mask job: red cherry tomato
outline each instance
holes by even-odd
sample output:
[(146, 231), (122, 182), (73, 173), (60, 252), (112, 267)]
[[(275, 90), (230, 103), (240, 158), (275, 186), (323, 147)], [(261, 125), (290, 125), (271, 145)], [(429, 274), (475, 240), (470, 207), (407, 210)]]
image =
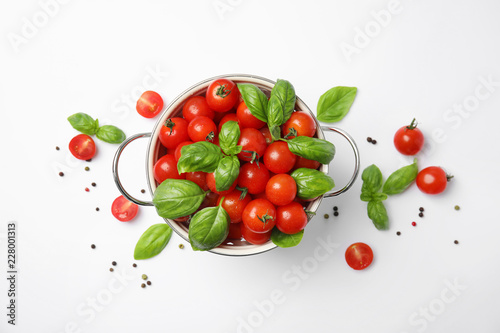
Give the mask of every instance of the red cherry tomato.
[(293, 170), (300, 168), (305, 168), (316, 169), (320, 166), (320, 162), (314, 160), (310, 160), (300, 156), (297, 156), (296, 161), (294, 165)]
[(229, 232), (227, 238), (228, 239), (241, 239), (242, 237), (241, 226), (239, 226), (243, 223), (231, 223), (229, 227)]
[(160, 131), (159, 138), (161, 142), (166, 148), (171, 149), (175, 149), (180, 143), (185, 141), (189, 141), (188, 130), (188, 123), (185, 119), (178, 117), (169, 118), (162, 127)]
[(289, 148), (287, 143), (282, 141), (277, 141), (269, 145), (264, 154), (264, 163), (268, 169), (268, 170), (277, 174), (282, 173), (286, 173), (292, 169), (296, 161), (296, 155), (290, 152)]
[(192, 181), (202, 188), (205, 191), (209, 190), (206, 179), (207, 172), (198, 171), (196, 172), (189, 172), (185, 173), (186, 177), (186, 180), (188, 180)]
[[(242, 214), (244, 209), (249, 202), (252, 201), (252, 197), (248, 194), (242, 199), (240, 199), (242, 192), (235, 189), (230, 194), (224, 195), (224, 199), (222, 203), (222, 207), (229, 213), (231, 223), (238, 223), (242, 221)], [(223, 196), (220, 196), (217, 205), (220, 201)]]
[(191, 215), (188, 215), (186, 216), (173, 219), (176, 222), (185, 222), (189, 220), (190, 216)]
[(421, 131), (417, 128), (417, 124), (414, 118), (412, 122), (409, 126), (404, 126), (399, 129), (395, 134), (394, 139), (394, 144), (396, 148), (401, 154), (406, 155), (415, 155), (420, 151), (424, 144), (424, 137)]
[(217, 128), (214, 122), (210, 118), (203, 116), (196, 116), (189, 124), (188, 129), (188, 133), (189, 137), (193, 142), (206, 141), (212, 142), (217, 135)]
[(263, 135), (266, 141), (266, 144), (269, 145), (273, 142), (273, 141), (269, 128), (267, 126), (260, 129), (259, 130)]
[(160, 183), (167, 179), (185, 179), (187, 175), (178, 173), (177, 165), (177, 161), (174, 155), (168, 154), (160, 158), (155, 164), (153, 169), (154, 173), (154, 177), (157, 182)]
[(81, 160), (87, 160), (93, 158), (96, 152), (96, 148), (94, 140), (89, 136), (85, 134), (80, 134), (71, 139), (69, 145), (69, 149), (73, 156)]
[(452, 176), (447, 176), (445, 171), (441, 167), (432, 166), (424, 169), (419, 172), (416, 179), (416, 183), (419, 189), (423, 192), (427, 194), (437, 194), (441, 193), (446, 189), (447, 183)]
[(240, 125), (237, 117), (236, 114), (232, 113), (227, 113), (229, 114), (225, 114), (225, 116), (221, 119), (219, 123), (218, 128), (219, 134), (221, 130), (223, 125), (227, 122), (230, 121), (234, 121), (238, 122), (239, 127), (241, 132), (241, 125)]
[[(313, 117), (307, 112), (302, 111), (298, 111), (292, 113), (291, 117), (287, 120), (283, 126), (283, 136), (288, 135), (292, 127), (297, 131), (297, 136), (302, 136), (313, 137), (316, 132), (316, 123)], [(290, 135), (286, 138), (292, 139), (296, 136)]]
[(175, 157), (177, 161), (180, 159), (181, 155), (181, 151), (182, 147), (186, 146), (187, 145), (193, 144), (193, 142), (191, 141), (185, 141), (180, 143), (179, 143), (175, 149), (174, 154)]
[(119, 196), (114, 200), (112, 204), (111, 211), (113, 216), (120, 221), (125, 222), (132, 220), (137, 214), (138, 210), (138, 205), (134, 203), (129, 201), (123, 196)]
[(215, 173), (207, 173), (206, 178), (207, 183), (208, 187), (210, 190), (211, 191), (220, 195), (220, 196), (224, 196), (232, 192), (235, 188), (237, 184), (237, 179), (236, 179), (228, 190), (222, 191), (218, 191), (216, 190)]
[(183, 111), (182, 112), (183, 116), (188, 122), (192, 121), (195, 117), (200, 116), (205, 116), (213, 120), (215, 113), (208, 105), (204, 96), (191, 96), (186, 102), (183, 107)]
[(254, 232), (248, 228), (246, 227), (244, 223), (239, 223), (240, 228), (242, 237), (248, 242), (254, 245), (259, 245), (267, 243), (270, 239), (272, 233), (272, 229), (264, 233), (258, 233)]
[(204, 208), (209, 207), (213, 207), (217, 206), (218, 198), (219, 198), (219, 194), (212, 192), (208, 192), (205, 197), (202, 203), (198, 209), (198, 211)]
[(265, 166), (261, 162), (258, 166), (256, 163), (246, 163), (240, 168), (240, 172), (238, 178), (238, 186), (247, 188), (249, 193), (254, 194), (261, 193), (265, 191), (266, 185), (270, 177), (269, 172)]
[(237, 144), (242, 146), (242, 151), (237, 155), (240, 160), (247, 161), (252, 161), (260, 159), (262, 157), (266, 150), (267, 145), (264, 137), (260, 131), (256, 129), (252, 128), (243, 128), (241, 131), (240, 138)]
[(153, 91), (147, 91), (142, 94), (137, 102), (136, 107), (137, 112), (142, 116), (146, 118), (152, 118), (156, 116), (162, 109), (164, 104), (162, 97), (157, 93)]
[(282, 232), (288, 234), (294, 234), (299, 232), (305, 228), (308, 222), (307, 215), (304, 210), (303, 206), (297, 202), (293, 201), (286, 205), (281, 206), (277, 207), (277, 214), (276, 227)]
[(211, 109), (217, 112), (224, 112), (228, 111), (233, 108), (239, 99), (240, 93), (236, 85), (233, 81), (226, 79), (217, 79), (210, 84), (207, 89), (206, 95), (206, 99), (208, 104)]
[(361, 270), (366, 268), (372, 263), (373, 259), (373, 252), (369, 245), (359, 242), (353, 244), (348, 247), (345, 253), (345, 258), (348, 265), (352, 268), (356, 270)]
[(266, 123), (253, 116), (251, 112), (248, 108), (244, 102), (241, 102), (238, 107), (236, 113), (237, 117), (242, 128), (252, 128), (259, 129), (263, 127)]
[(242, 220), (246, 227), (252, 231), (258, 233), (264, 233), (272, 230), (275, 224), (276, 218), (276, 209), (274, 205), (269, 201), (265, 199), (256, 199), (248, 203), (243, 212), (242, 216)]
[(269, 179), (266, 186), (266, 196), (270, 202), (277, 206), (286, 205), (293, 201), (296, 195), (297, 189), (296, 182), (290, 175), (286, 174), (277, 174)]

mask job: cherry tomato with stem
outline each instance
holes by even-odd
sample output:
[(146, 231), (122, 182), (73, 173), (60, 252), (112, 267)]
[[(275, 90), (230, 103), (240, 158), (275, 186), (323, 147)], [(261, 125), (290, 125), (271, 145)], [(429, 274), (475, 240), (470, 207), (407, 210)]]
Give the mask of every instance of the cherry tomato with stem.
[(410, 156), (416, 154), (420, 151), (424, 144), (424, 137), (422, 132), (417, 127), (417, 122), (414, 118), (409, 126), (404, 126), (399, 129), (395, 134), (394, 139), (394, 144), (396, 148), (401, 154)]
[(197, 116), (189, 123), (188, 128), (188, 135), (190, 139), (194, 142), (205, 141), (213, 142), (214, 139), (217, 135), (217, 128), (214, 122), (210, 118), (203, 116)]
[(137, 102), (136, 107), (137, 112), (142, 116), (146, 118), (152, 118), (156, 116), (163, 108), (164, 104), (162, 97), (157, 93), (153, 91), (147, 91), (142, 94)]
[(240, 93), (236, 85), (233, 81), (226, 79), (216, 79), (208, 86), (206, 94), (206, 100), (208, 104), (211, 109), (217, 112), (225, 112), (231, 110), (235, 106), (239, 99)]
[(267, 182), (270, 178), (269, 172), (265, 166), (261, 162), (258, 166), (256, 163), (246, 163), (242, 166), (241, 166), (238, 178), (238, 186), (243, 188), (247, 188), (249, 194), (256, 194), (261, 193), (265, 191)]
[(242, 146), (242, 151), (237, 155), (240, 160), (254, 162), (252, 161), (257, 161), (262, 157), (266, 150), (267, 145), (264, 137), (260, 131), (254, 128), (242, 128), (238, 144)]
[(293, 201), (296, 196), (297, 188), (295, 180), (291, 176), (287, 174), (277, 174), (270, 178), (266, 186), (266, 196), (270, 202), (277, 206), (287, 205)]
[(277, 214), (276, 227), (282, 232), (288, 234), (294, 234), (299, 232), (305, 228), (308, 222), (307, 214), (306, 214), (302, 205), (299, 202), (293, 201), (291, 203), (281, 206), (277, 207)]
[(277, 174), (282, 173), (286, 173), (292, 169), (296, 161), (297, 156), (290, 151), (286, 142), (281, 141), (277, 141), (269, 145), (265, 151), (263, 160), (268, 170)]
[(427, 194), (437, 194), (442, 193), (446, 189), (448, 181), (449, 181), (454, 177), (450, 175), (447, 175), (445, 171), (441, 168), (436, 166), (432, 166), (426, 168), (422, 170), (417, 174), (416, 183), (418, 188), (423, 192)]
[(73, 156), (81, 160), (86, 160), (90, 159), (94, 157), (96, 152), (96, 148), (94, 140), (89, 136), (85, 134), (80, 134), (71, 139), (69, 145), (69, 149)]
[(270, 145), (273, 141), (269, 128), (266, 126), (259, 129), (259, 130), (265, 138), (267, 146), (268, 145)]
[(186, 102), (183, 107), (183, 111), (182, 112), (183, 116), (188, 122), (192, 121), (195, 117), (200, 116), (205, 116), (213, 120), (215, 113), (208, 105), (204, 96), (191, 96)]
[(242, 191), (235, 189), (230, 193), (223, 196), (224, 197), (220, 196), (217, 204), (218, 206), (222, 198), (224, 198), (222, 202), (222, 206), (228, 213), (230, 217), (230, 223), (238, 223), (242, 221), (242, 214), (244, 209), (253, 198), (247, 193), (242, 199)]
[[(292, 113), (291, 117), (287, 120), (283, 126), (283, 136), (289, 139), (292, 139), (296, 136), (303, 136), (312, 137), (315, 135), (317, 126), (315, 121), (313, 117), (307, 112), (303, 111), (298, 111)], [(290, 133), (292, 128), (295, 130)]]
[(353, 244), (348, 247), (345, 253), (345, 258), (348, 265), (352, 268), (356, 270), (362, 270), (368, 267), (372, 263), (373, 259), (373, 252), (369, 245), (359, 242)]
[(132, 202), (128, 201), (125, 197), (121, 195), (114, 200), (111, 207), (111, 211), (113, 216), (120, 221), (127, 222), (133, 219), (137, 215), (138, 209), (138, 205)]
[(161, 157), (154, 165), (153, 170), (154, 177), (157, 182), (161, 184), (164, 180), (169, 179), (185, 179), (187, 175), (183, 174), (179, 174), (177, 167), (177, 161), (174, 155), (168, 154)]
[(256, 199), (248, 203), (243, 212), (242, 216), (242, 220), (246, 227), (252, 231), (258, 233), (264, 233), (272, 230), (275, 225), (276, 219), (276, 209), (274, 205), (268, 200), (264, 199)]
[(174, 117), (166, 120), (165, 124), (160, 128), (159, 138), (162, 145), (169, 149), (175, 149), (180, 143), (185, 141), (189, 141), (188, 128), (188, 123), (185, 119), (178, 117)]

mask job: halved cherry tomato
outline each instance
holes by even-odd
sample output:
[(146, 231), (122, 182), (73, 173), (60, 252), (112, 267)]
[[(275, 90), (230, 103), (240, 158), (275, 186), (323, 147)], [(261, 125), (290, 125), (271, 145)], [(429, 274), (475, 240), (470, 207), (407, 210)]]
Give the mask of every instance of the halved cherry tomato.
[(96, 148), (94, 140), (89, 136), (85, 134), (79, 134), (72, 139), (69, 144), (69, 149), (73, 156), (81, 160), (86, 160), (90, 159), (94, 156), (96, 152)]
[(180, 143), (185, 141), (189, 141), (188, 128), (188, 123), (185, 119), (178, 117), (169, 118), (161, 128), (159, 138), (162, 144), (167, 148), (171, 149), (175, 149)]
[(409, 126), (404, 126), (399, 129), (395, 134), (394, 139), (394, 144), (396, 148), (401, 154), (406, 155), (415, 155), (420, 151), (424, 144), (424, 137), (421, 131), (417, 128), (417, 124), (414, 118), (412, 122)]
[(297, 189), (296, 182), (290, 175), (286, 174), (277, 174), (270, 178), (266, 186), (266, 196), (270, 202), (277, 206), (286, 205), (293, 201), (296, 195)]
[(432, 166), (424, 169), (419, 172), (416, 179), (416, 183), (418, 188), (423, 192), (427, 194), (438, 194), (443, 192), (447, 188), (447, 183), (453, 176), (447, 176), (446, 172), (442, 168), (434, 166)]
[(121, 195), (114, 200), (111, 207), (111, 211), (113, 216), (120, 221), (125, 222), (132, 220), (137, 214), (138, 210), (138, 205), (132, 202), (128, 201), (125, 197)]
[(226, 79), (217, 79), (210, 84), (207, 89), (206, 95), (206, 99), (208, 104), (211, 109), (217, 112), (224, 112), (228, 111), (233, 108), (239, 99), (240, 93), (236, 85), (233, 81)]
[(214, 122), (210, 118), (203, 116), (197, 116), (189, 123), (188, 128), (188, 133), (189, 137), (193, 142), (206, 141), (212, 142), (217, 135), (217, 128)]
[(274, 205), (269, 201), (265, 199), (256, 199), (248, 203), (243, 212), (242, 216), (242, 220), (246, 227), (252, 231), (258, 233), (264, 233), (270, 231), (275, 226), (276, 218), (276, 209)]
[(154, 173), (154, 177), (157, 182), (160, 183), (167, 179), (185, 179), (187, 175), (178, 173), (177, 165), (177, 161), (174, 155), (168, 154), (160, 158), (155, 164), (153, 169)]
[(260, 131), (254, 128), (242, 128), (238, 144), (242, 146), (242, 151), (237, 155), (240, 160), (247, 161), (254, 161), (259, 159), (262, 157), (266, 150), (267, 145), (264, 137)]
[(183, 107), (182, 113), (184, 118), (189, 122), (193, 120), (197, 116), (205, 116), (213, 120), (215, 113), (208, 105), (204, 96), (191, 96), (186, 102)]
[[(316, 132), (316, 123), (312, 116), (307, 112), (302, 111), (298, 111), (292, 113), (291, 117), (287, 120), (283, 126), (283, 135), (285, 136), (289, 134), (291, 128), (294, 128), (297, 133), (297, 136), (304, 136), (313, 137)], [(286, 138), (292, 139), (296, 136), (290, 135)]]
[(296, 155), (291, 152), (290, 151), (286, 142), (281, 141), (277, 141), (269, 145), (266, 150), (264, 154), (264, 163), (268, 169), (268, 170), (277, 174), (282, 173), (286, 173), (292, 169), (296, 161)]
[(147, 91), (142, 94), (137, 102), (136, 107), (137, 112), (142, 116), (146, 118), (152, 118), (156, 116), (162, 109), (164, 104), (162, 97), (157, 93), (153, 91)]
[(242, 128), (252, 128), (259, 129), (263, 127), (266, 123), (255, 117), (248, 108), (244, 102), (241, 102), (238, 107), (236, 112), (237, 118)]
[(262, 233), (257, 233), (251, 230), (247, 227), (246, 227), (244, 223), (239, 223), (240, 228), (242, 237), (248, 242), (254, 245), (259, 245), (267, 243), (270, 239), (272, 232), (272, 230)]
[[(222, 206), (228, 213), (230, 217), (230, 223), (238, 223), (242, 221), (242, 214), (244, 209), (249, 202), (252, 201), (252, 197), (247, 193), (242, 200), (241, 197), (242, 192), (235, 189), (230, 193), (223, 196), (224, 200), (223, 199)], [(221, 201), (222, 196), (220, 196), (217, 205)]]
[(249, 193), (254, 194), (261, 193), (265, 191), (266, 185), (270, 177), (269, 172), (265, 166), (261, 162), (258, 166), (256, 163), (246, 163), (240, 168), (240, 172), (238, 178), (238, 186), (247, 188)]
[(294, 234), (303, 230), (306, 226), (308, 221), (307, 216), (302, 205), (299, 202), (293, 201), (286, 205), (281, 206), (277, 207), (277, 214), (276, 227), (282, 232), (288, 234)]
[(356, 270), (361, 270), (366, 268), (372, 263), (373, 259), (373, 252), (369, 245), (359, 242), (353, 244), (348, 247), (345, 253), (345, 258), (348, 265), (352, 268)]

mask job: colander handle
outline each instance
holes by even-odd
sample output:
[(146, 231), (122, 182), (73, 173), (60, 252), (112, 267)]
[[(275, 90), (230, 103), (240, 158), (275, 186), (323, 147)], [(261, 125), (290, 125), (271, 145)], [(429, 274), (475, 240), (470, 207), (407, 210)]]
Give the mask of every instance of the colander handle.
[(147, 138), (151, 136), (151, 133), (141, 133), (132, 136), (126, 139), (118, 148), (116, 152), (113, 160), (112, 169), (113, 177), (116, 185), (118, 189), (122, 194), (122, 195), (130, 201), (143, 206), (153, 206), (153, 201), (143, 201), (135, 198), (130, 195), (123, 187), (120, 180), (118, 170), (118, 165), (121, 154), (125, 147), (130, 143), (135, 140), (139, 138)]
[(354, 153), (355, 161), (355, 165), (354, 172), (351, 178), (347, 184), (342, 189), (324, 194), (324, 197), (327, 198), (337, 196), (343, 193), (349, 189), (354, 183), (358, 175), (360, 166), (360, 162), (359, 151), (355, 142), (351, 136), (342, 130), (334, 127), (322, 126), (322, 131), (332, 131), (337, 133), (341, 135), (348, 141), (352, 148)]

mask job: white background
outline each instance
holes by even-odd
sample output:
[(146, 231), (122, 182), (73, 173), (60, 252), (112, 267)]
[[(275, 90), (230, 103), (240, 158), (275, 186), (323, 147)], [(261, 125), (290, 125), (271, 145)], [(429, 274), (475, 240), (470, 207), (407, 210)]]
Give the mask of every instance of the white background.
[[(392, 6), (389, 1), (265, 1), (261, 0), (151, 1), (71, 1), (48, 6), (49, 17), (39, 1), (2, 1), (0, 8), (0, 152), (0, 212), (1, 270), (6, 273), (6, 232), (8, 220), (18, 222), (18, 286), (16, 327), (7, 324), (7, 280), (0, 282), (0, 332), (326, 332), (499, 332), (500, 322), (498, 190), (499, 184), (498, 132), (500, 99), (499, 1), (456, 1), (404, 0)], [(91, 163), (76, 161), (66, 149), (71, 138), (77, 134), (65, 119), (73, 113), (84, 112), (123, 129), (128, 135), (151, 131), (156, 121), (140, 117), (133, 108), (139, 93), (150, 88), (160, 92), (167, 104), (190, 85), (212, 76), (231, 73), (245, 73), (292, 81), (298, 94), (314, 112), (320, 95), (333, 86), (358, 86), (358, 94), (349, 114), (337, 125), (351, 134), (359, 145), (363, 168), (375, 162), (386, 176), (411, 160), (397, 153), (391, 141), (396, 130), (416, 117), (429, 145), (418, 155), (420, 168), (433, 165), (443, 166), (455, 176), (443, 195), (427, 196), (414, 187), (385, 201), (391, 222), (389, 231), (376, 231), (366, 214), (366, 203), (359, 201), (361, 181), (341, 197), (324, 200), (317, 215), (308, 226), (302, 243), (297, 248), (279, 249), (257, 256), (235, 258), (195, 252), (175, 234), (163, 253), (132, 268), (134, 246), (141, 233), (154, 223), (162, 223), (152, 207), (141, 207), (139, 216), (131, 223), (121, 223), (112, 217), (109, 206), (119, 193), (112, 180), (111, 163), (116, 146), (97, 141), (98, 153)], [(121, 167), (125, 187), (137, 197), (148, 199), (144, 167), (147, 139), (131, 144), (123, 155)], [(368, 243), (376, 254), (371, 268), (354, 272), (343, 259), (346, 247), (357, 241)], [(349, 179), (354, 159), (348, 147), (332, 133), (331, 139), (339, 148), (330, 173), (340, 187)], [(334, 242), (331, 253), (321, 252), (322, 262), (314, 254), (321, 242)], [(153, 284), (142, 290), (140, 274), (147, 274)], [(332, 217), (332, 206), (338, 205), (340, 216)], [(425, 207), (425, 218), (418, 218), (418, 207)], [(367, 135), (378, 140), (376, 146), (366, 142)], [(114, 273), (108, 272), (113, 260), (118, 262)], [(465, 110), (460, 114), (453, 111), (454, 106)]]

